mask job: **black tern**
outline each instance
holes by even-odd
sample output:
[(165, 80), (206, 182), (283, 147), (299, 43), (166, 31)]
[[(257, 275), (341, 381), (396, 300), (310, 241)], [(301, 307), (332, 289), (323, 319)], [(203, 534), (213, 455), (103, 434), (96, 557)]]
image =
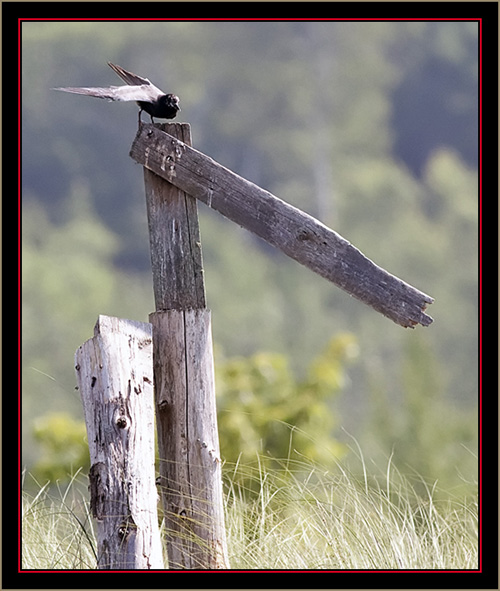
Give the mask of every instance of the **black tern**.
[(173, 94), (167, 94), (155, 86), (147, 79), (127, 71), (119, 66), (108, 62), (108, 64), (118, 76), (126, 82), (127, 86), (91, 87), (62, 87), (54, 88), (53, 90), (85, 95), (108, 100), (109, 101), (136, 101), (140, 108), (139, 115), (139, 124), (140, 124), (142, 111), (146, 111), (150, 116), (153, 124), (153, 117), (168, 119), (176, 118), (177, 112), (181, 110), (179, 104), (179, 98)]

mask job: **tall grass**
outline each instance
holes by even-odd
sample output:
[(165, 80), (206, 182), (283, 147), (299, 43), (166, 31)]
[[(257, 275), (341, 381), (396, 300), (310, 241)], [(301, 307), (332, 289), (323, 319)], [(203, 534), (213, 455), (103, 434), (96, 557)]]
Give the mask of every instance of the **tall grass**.
[(32, 569), (94, 569), (96, 564), (96, 548), (95, 535), (89, 509), (89, 503), (81, 486), (76, 473), (64, 490), (56, 485), (57, 497), (48, 484), (41, 486), (35, 496), (23, 491), (21, 510), (21, 568)]
[[(477, 501), (475, 495), (466, 499), (437, 499), (435, 487), (429, 486), (420, 479), (418, 489), (424, 488), (427, 494), (420, 496), (409, 479), (400, 474), (389, 462), (384, 474), (369, 475), (363, 463), (357, 476), (340, 465), (334, 474), (305, 462), (286, 461), (277, 469), (269, 470), (258, 457), (254, 465), (225, 466), (224, 472), (228, 545), (231, 569), (474, 569), (478, 568)], [(68, 487), (55, 495), (45, 486), (34, 496), (23, 493), (22, 565), (29, 569), (95, 569), (96, 542), (87, 501), (75, 478)]]
[(260, 486), (257, 496), (250, 500), (238, 484), (230, 484), (227, 507), (227, 524), (232, 568), (308, 569), (474, 569), (478, 567), (477, 506), (475, 499), (434, 501), (434, 489), (427, 487), (427, 497), (419, 497), (411, 483), (389, 465), (384, 483), (364, 473), (360, 480), (343, 467), (334, 475), (303, 464), (295, 464), (293, 472), (288, 461), (284, 471), (263, 472), (259, 467), (249, 474), (249, 478), (259, 478)]

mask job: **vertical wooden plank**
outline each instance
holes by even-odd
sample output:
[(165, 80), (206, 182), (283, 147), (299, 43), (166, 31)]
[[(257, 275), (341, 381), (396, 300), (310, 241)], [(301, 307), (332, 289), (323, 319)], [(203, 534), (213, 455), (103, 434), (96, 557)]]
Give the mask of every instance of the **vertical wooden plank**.
[(168, 544), (169, 568), (192, 569), (208, 568), (215, 569), (228, 568), (227, 549), (224, 524), (221, 468), (217, 427), (210, 313), (207, 309), (186, 311), (170, 310), (152, 313), (150, 317), (155, 337), (153, 350), (160, 463), (160, 482)]
[(186, 397), (187, 392), (185, 350), (184, 319), (182, 311), (166, 311), (149, 314), (154, 334), (153, 349), (153, 360), (159, 456), (159, 490), (162, 500), (169, 567), (175, 569), (186, 569), (193, 568), (192, 555), (192, 531), (187, 520), (188, 516), (192, 516), (188, 450), (188, 435)]
[[(206, 305), (201, 245), (197, 211), (197, 200), (163, 179), (148, 169), (144, 168), (146, 200), (148, 218), (155, 304), (156, 310), (175, 309), (204, 308)], [(166, 123), (160, 127), (190, 146), (191, 142), (190, 125), (185, 123)], [(164, 155), (167, 168), (170, 155), (168, 151)]]
[(94, 332), (94, 337), (84, 343), (75, 353), (75, 365), (79, 389), (83, 403), (91, 460), (90, 479), (91, 511), (97, 522), (98, 554), (98, 569), (163, 569), (163, 559), (158, 526), (157, 495), (154, 474), (155, 453), (154, 442), (154, 411), (151, 325), (104, 316), (99, 316)]
[(198, 538), (204, 541), (195, 549), (194, 557), (208, 568), (228, 568), (227, 550), (224, 518), (221, 462), (217, 423), (213, 353), (211, 329), (211, 315), (209, 310), (190, 310), (185, 312), (185, 339), (186, 343), (188, 407), (189, 459), (194, 527), (194, 531)]
[[(150, 315), (153, 331), (153, 356), (158, 439), (160, 458), (160, 481), (166, 528), (169, 568), (180, 569), (228, 568), (223, 509), (222, 486), (216, 414), (210, 312), (206, 309), (205, 292), (196, 199), (180, 191), (168, 181), (145, 169), (146, 194), (156, 312)], [(191, 145), (190, 125), (183, 123), (166, 123), (159, 128)], [(162, 158), (166, 171), (178, 155), (179, 146), (176, 141), (166, 145)]]

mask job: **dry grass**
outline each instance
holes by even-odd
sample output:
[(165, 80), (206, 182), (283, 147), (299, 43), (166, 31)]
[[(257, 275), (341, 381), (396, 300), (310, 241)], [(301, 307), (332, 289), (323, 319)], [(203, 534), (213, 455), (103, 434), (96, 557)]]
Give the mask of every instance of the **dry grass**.
[(238, 486), (232, 486), (228, 495), (227, 524), (232, 568), (307, 569), (476, 569), (478, 564), (477, 505), (472, 499), (466, 502), (456, 500), (434, 501), (434, 490), (427, 488), (427, 497), (419, 497), (409, 482), (389, 466), (384, 487), (376, 483), (368, 484), (368, 479), (358, 479), (344, 469), (333, 475), (313, 468), (304, 476), (305, 465), (296, 465), (301, 477), (291, 472), (289, 463), (285, 470), (271, 474), (260, 471), (260, 491), (249, 502), (248, 497)]
[[(279, 470), (266, 470), (258, 459), (254, 467), (244, 466), (225, 467), (226, 499), (226, 522), (231, 568), (241, 569), (476, 569), (478, 564), (477, 503), (474, 498), (437, 500), (434, 487), (424, 486), (425, 496), (419, 495), (408, 479), (399, 474), (389, 462), (382, 480), (368, 475), (364, 463), (357, 477), (341, 466), (333, 474), (303, 462), (293, 463), (287, 460)], [(48, 487), (41, 487), (35, 496), (23, 494), (22, 563), (26, 569), (95, 569), (96, 541), (85, 492), (86, 487), (74, 479), (66, 489), (50, 495)]]

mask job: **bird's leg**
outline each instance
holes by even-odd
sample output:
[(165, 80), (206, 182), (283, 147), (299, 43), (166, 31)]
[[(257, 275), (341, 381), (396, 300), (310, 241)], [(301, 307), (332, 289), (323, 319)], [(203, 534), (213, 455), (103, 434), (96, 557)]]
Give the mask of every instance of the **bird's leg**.
[(138, 126), (141, 127), (142, 125), (141, 115), (143, 110), (142, 107), (139, 111), (138, 118)]

